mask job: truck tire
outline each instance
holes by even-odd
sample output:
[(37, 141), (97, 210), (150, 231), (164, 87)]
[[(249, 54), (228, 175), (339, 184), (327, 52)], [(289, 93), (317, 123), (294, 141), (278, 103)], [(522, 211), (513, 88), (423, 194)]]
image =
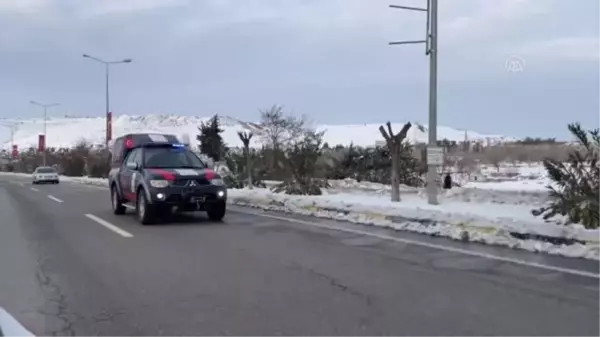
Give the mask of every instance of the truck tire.
[(140, 188), (137, 195), (136, 210), (136, 215), (138, 219), (142, 225), (148, 225), (153, 223), (155, 219), (154, 209), (152, 205), (148, 203), (144, 189)]
[(120, 198), (115, 185), (114, 184), (111, 188), (111, 203), (113, 211), (113, 213), (117, 215), (121, 215), (125, 214), (126, 209), (123, 205), (123, 201)]
[(213, 204), (209, 206), (207, 210), (207, 214), (210, 220), (215, 221), (221, 221), (225, 215), (226, 211), (226, 202), (224, 201), (220, 201), (218, 202)]

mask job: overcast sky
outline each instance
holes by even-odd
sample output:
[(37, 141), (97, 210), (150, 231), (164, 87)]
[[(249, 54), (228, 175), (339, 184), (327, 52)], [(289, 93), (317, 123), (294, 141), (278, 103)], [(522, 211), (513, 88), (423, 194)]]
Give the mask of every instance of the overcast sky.
[[(32, 100), (63, 103), (60, 108), (52, 110), (53, 115), (102, 115), (104, 110), (104, 67), (80, 56), (85, 53), (108, 60), (132, 58), (134, 62), (111, 67), (112, 110), (117, 114), (150, 114), (161, 113), (206, 116), (218, 113), (248, 120), (258, 119), (258, 110), (278, 103), (294, 114), (305, 114), (322, 124), (418, 121), (427, 124), (428, 61), (422, 45), (389, 47), (387, 41), (424, 38), (425, 16), (421, 13), (389, 9), (387, 4), (424, 5), (424, 0), (64, 0), (0, 0), (0, 117), (32, 117), (41, 115), (41, 110), (27, 103)], [(566, 123), (578, 120), (591, 129), (599, 124), (599, 0), (440, 0), (439, 97), (439, 124), (486, 133), (567, 138)], [(507, 72), (506, 65), (519, 66), (520, 72)]]

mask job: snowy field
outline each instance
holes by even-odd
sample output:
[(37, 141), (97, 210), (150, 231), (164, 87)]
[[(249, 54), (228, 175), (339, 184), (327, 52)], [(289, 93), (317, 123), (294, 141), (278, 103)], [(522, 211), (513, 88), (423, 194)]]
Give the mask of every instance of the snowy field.
[[(360, 182), (351, 179), (330, 181), (332, 187), (324, 190), (322, 196), (295, 196), (272, 192), (267, 188), (241, 189), (230, 189), (228, 199), (231, 204), (348, 221), (361, 224), (378, 226), (483, 243), (507, 246), (514, 248), (565, 256), (593, 259), (600, 259), (599, 247), (600, 235), (599, 230), (587, 230), (580, 225), (567, 226), (545, 222), (539, 217), (531, 216), (531, 210), (545, 204), (548, 198), (545, 186), (548, 182), (542, 166), (503, 166), (498, 173), (520, 171), (517, 175), (511, 173), (508, 181), (498, 182), (468, 182), (462, 187), (440, 192), (440, 205), (428, 205), (423, 189), (402, 186), (401, 191), (402, 202), (394, 203), (390, 202), (390, 186), (376, 183)], [(64, 180), (107, 187), (107, 179), (79, 177), (63, 177)], [(541, 239), (561, 238), (559, 243)], [(268, 182), (267, 186), (272, 186), (278, 182)]]

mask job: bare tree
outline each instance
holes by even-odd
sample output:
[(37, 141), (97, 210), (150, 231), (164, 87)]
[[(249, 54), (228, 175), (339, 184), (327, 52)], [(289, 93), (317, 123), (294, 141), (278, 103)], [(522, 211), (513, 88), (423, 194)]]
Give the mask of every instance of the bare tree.
[(293, 143), (301, 139), (308, 129), (305, 124), (304, 118), (297, 118), (293, 116), (284, 116), (282, 107), (276, 105), (267, 110), (261, 111), (261, 122), (259, 126), (260, 133), (259, 134), (270, 153), (267, 158), (269, 164), (268, 166), (275, 179), (281, 179), (290, 178), (288, 172), (285, 172), (283, 163), (285, 160), (285, 152), (290, 149)]
[(476, 167), (476, 162), (474, 158), (471, 154), (472, 153), (465, 152), (467, 153), (463, 153), (461, 157), (457, 160), (456, 165), (458, 173), (463, 175), (466, 176), (467, 181), (469, 181), (473, 172), (475, 171)]
[(252, 132), (243, 132), (239, 131), (238, 135), (243, 144), (243, 150), (246, 162), (246, 168), (248, 180), (248, 185), (251, 190), (253, 185), (252, 178), (252, 170), (250, 161), (250, 142), (253, 136)]
[(261, 111), (260, 135), (268, 146), (272, 147), (275, 150), (280, 150), (285, 147), (289, 146), (292, 141), (297, 139), (303, 135), (305, 127), (305, 120), (302, 118), (296, 118), (293, 116), (284, 116), (282, 107), (275, 105), (268, 109)]
[(399, 171), (402, 146), (401, 145), (407, 135), (407, 133), (411, 126), (410, 122), (406, 123), (398, 134), (394, 134), (392, 130), (391, 124), (388, 120), (387, 124), (387, 132), (383, 125), (378, 128), (386, 142), (392, 162), (391, 169), (391, 184), (392, 190), (391, 197), (391, 201), (396, 202), (400, 202), (400, 186)]

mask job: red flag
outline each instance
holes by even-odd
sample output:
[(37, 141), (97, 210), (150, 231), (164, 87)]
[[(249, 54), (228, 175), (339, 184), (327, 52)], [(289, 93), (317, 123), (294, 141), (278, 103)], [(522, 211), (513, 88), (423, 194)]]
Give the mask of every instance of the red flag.
[(44, 152), (45, 150), (46, 145), (45, 142), (45, 135), (41, 134), (38, 137), (38, 152)]

